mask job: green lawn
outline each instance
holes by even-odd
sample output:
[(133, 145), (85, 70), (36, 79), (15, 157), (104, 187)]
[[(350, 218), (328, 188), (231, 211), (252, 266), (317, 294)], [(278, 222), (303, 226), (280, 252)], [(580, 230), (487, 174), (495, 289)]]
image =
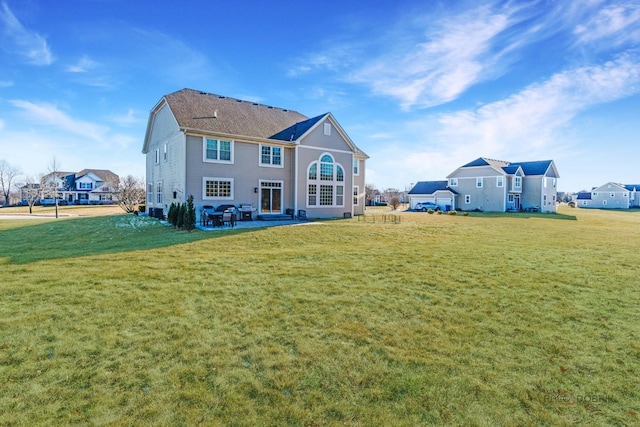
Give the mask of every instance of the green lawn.
[(147, 218), (122, 215), (54, 220), (0, 220), (0, 425), (297, 425), (519, 425), (640, 425), (640, 256), (640, 212), (610, 212), (564, 208), (558, 214), (448, 215), (403, 212), (400, 224), (339, 220), (292, 227), (191, 233), (175, 231)]

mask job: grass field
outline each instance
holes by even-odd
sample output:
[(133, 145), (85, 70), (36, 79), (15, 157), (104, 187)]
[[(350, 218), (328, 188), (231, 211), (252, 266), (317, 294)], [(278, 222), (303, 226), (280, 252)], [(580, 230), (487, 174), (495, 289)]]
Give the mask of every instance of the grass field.
[(562, 208), (558, 214), (475, 214), (460, 216), (402, 213), (401, 224), (363, 222), (353, 219), (273, 228), (190, 233), (174, 231), (152, 219), (123, 215), (34, 220), (0, 220), (0, 425), (280, 425), (455, 425), (478, 426), (513, 425), (640, 425), (640, 261), (640, 212), (611, 212)]

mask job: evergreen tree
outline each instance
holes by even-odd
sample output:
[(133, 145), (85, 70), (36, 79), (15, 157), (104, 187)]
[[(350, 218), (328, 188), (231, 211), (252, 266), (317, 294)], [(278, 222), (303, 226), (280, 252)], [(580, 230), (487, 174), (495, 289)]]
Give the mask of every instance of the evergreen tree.
[(178, 205), (176, 222), (176, 226), (179, 230), (184, 228), (184, 221), (185, 217), (186, 205), (182, 203)]
[(188, 196), (185, 212), (184, 227), (187, 231), (191, 231), (195, 228), (196, 220), (196, 214), (192, 195)]

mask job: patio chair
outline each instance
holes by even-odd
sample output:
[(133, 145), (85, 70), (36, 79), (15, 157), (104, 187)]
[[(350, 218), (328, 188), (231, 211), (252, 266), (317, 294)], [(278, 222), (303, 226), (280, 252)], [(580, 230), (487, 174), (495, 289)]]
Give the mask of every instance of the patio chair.
[(225, 210), (223, 213), (222, 218), (222, 222), (223, 226), (227, 224), (229, 224), (229, 226), (233, 228), (235, 225), (235, 215), (229, 210)]
[(203, 209), (201, 212), (201, 216), (200, 217), (201, 221), (201, 225), (206, 227), (209, 223), (211, 220), (208, 215), (206, 211), (206, 210)]

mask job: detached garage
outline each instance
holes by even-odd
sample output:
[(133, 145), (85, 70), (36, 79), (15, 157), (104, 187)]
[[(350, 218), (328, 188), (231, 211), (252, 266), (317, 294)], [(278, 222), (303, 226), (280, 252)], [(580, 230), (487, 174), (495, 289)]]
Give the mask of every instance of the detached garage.
[(457, 192), (448, 187), (448, 181), (444, 180), (442, 181), (425, 181), (419, 182), (408, 192), (410, 208), (414, 210), (417, 203), (427, 202), (431, 202), (436, 204), (444, 211), (452, 210), (456, 209), (456, 200)]

